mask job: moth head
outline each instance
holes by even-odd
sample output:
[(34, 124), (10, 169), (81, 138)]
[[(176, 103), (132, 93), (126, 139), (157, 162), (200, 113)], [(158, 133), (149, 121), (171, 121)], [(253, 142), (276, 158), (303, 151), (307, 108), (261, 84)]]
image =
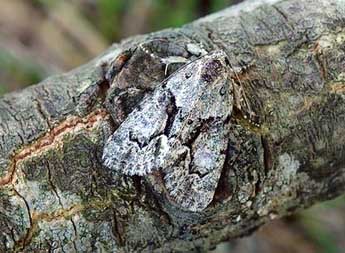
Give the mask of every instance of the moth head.
[(229, 62), (227, 58), (227, 55), (222, 51), (215, 51), (204, 57), (205, 58), (205, 62), (202, 69), (201, 74), (201, 78), (206, 82), (211, 83), (213, 82), (220, 77), (222, 77), (228, 70), (229, 66)]

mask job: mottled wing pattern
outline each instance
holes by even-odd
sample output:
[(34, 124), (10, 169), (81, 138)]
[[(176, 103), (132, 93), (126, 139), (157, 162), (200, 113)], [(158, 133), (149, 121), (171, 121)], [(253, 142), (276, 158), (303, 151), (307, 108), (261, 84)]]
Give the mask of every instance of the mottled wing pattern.
[(156, 170), (160, 170), (164, 176), (164, 183), (171, 200), (183, 208), (193, 211), (203, 210), (211, 202), (224, 164), (227, 145), (228, 126), (233, 106), (232, 86), (229, 81), (229, 68), (226, 62), (225, 53), (217, 51), (202, 57), (186, 65), (165, 81), (133, 111), (108, 140), (105, 146), (103, 156), (104, 165), (110, 169), (129, 175), (146, 175)]

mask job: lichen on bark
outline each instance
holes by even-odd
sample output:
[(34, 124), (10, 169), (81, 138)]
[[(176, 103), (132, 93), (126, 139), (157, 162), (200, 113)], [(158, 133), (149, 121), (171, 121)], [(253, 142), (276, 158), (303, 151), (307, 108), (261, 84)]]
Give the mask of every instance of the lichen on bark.
[[(281, 1), (250, 1), (176, 29), (171, 29), (127, 39), (113, 46), (95, 60), (69, 73), (49, 78), (41, 83), (21, 91), (3, 96), (0, 101), (0, 252), (29, 252), (40, 251), (73, 252), (193, 251), (208, 250), (221, 241), (246, 235), (262, 224), (320, 201), (337, 196), (345, 190), (345, 52), (345, 5), (343, 0), (316, 0), (310, 1), (285, 0)], [(234, 108), (226, 160), (213, 201), (203, 212), (184, 211), (171, 204), (142, 177), (120, 175), (104, 168), (101, 162), (104, 143), (146, 94), (150, 94), (163, 79), (186, 63), (180, 62), (171, 63), (167, 71), (163, 58), (182, 57), (188, 61), (195, 59), (198, 54), (220, 49), (226, 52), (232, 67), (246, 69), (235, 79), (248, 99)], [(120, 54), (129, 50), (132, 54), (110, 79), (105, 76), (111, 62)], [(250, 108), (256, 115), (251, 115), (244, 108)]]

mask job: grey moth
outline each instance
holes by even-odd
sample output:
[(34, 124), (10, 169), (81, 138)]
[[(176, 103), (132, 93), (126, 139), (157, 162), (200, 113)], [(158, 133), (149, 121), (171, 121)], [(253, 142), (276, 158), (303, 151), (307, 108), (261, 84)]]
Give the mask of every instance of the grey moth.
[(119, 127), (109, 138), (104, 146), (103, 159), (104, 166), (111, 170), (127, 175), (148, 176), (154, 172), (159, 171), (162, 175), (166, 196), (171, 203), (183, 209), (195, 212), (204, 210), (212, 201), (225, 161), (227, 147), (228, 143), (229, 123), (233, 107), (233, 89), (230, 79), (231, 69), (228, 64), (225, 54), (221, 51), (215, 51), (201, 57), (185, 65), (160, 84), (153, 93), (146, 96), (137, 108), (133, 110)]

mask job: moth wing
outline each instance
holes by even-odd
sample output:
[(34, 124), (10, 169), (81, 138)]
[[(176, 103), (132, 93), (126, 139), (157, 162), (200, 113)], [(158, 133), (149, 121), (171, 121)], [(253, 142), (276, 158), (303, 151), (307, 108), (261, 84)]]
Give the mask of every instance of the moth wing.
[(107, 141), (103, 153), (103, 161), (105, 166), (115, 171), (128, 175), (145, 175), (150, 173), (155, 169), (160, 169), (164, 176), (164, 184), (171, 200), (186, 209), (193, 211), (199, 211), (205, 208), (212, 200), (225, 160), (225, 151), (227, 146), (228, 123), (232, 111), (233, 103), (232, 87), (228, 80), (229, 72), (223, 52), (216, 52), (200, 58), (186, 65), (179, 70), (154, 91), (153, 95), (147, 97), (127, 118)]
[(159, 152), (168, 152), (164, 149), (170, 149), (167, 145), (167, 138), (160, 135), (167, 119), (166, 107), (169, 102), (169, 96), (163, 91), (157, 92), (151, 97), (146, 98), (141, 105), (134, 110), (107, 141), (104, 147), (103, 156), (103, 164), (110, 169), (128, 175), (144, 175), (151, 172), (154, 166), (154, 162), (159, 160)]
[(173, 141), (168, 141), (167, 131), (172, 123), (177, 122), (169, 113), (169, 108), (178, 106), (175, 110), (183, 111), (187, 114), (192, 110), (205, 84), (200, 81), (200, 73), (204, 59), (201, 58), (185, 65), (168, 79), (161, 83), (152, 94), (147, 96), (140, 104), (140, 105), (131, 112), (126, 119), (107, 141), (104, 147), (102, 160), (104, 165), (110, 169), (128, 175), (145, 175), (163, 166), (165, 157), (170, 153), (171, 149), (174, 145)]
[[(180, 156), (176, 158), (176, 163), (164, 170), (164, 178), (165, 186), (171, 199), (176, 203), (186, 209), (192, 211), (200, 211), (206, 208), (212, 200), (225, 162), (225, 152), (227, 148), (228, 129), (228, 125), (223, 122), (214, 122), (214, 125), (207, 131), (200, 134), (193, 144), (191, 149), (186, 147)], [(181, 159), (181, 156), (185, 156), (185, 159)]]
[(180, 125), (180, 131), (176, 141), (179, 145), (179, 152), (174, 152), (175, 156), (168, 159), (171, 163), (163, 168), (165, 186), (170, 196), (174, 202), (186, 209), (192, 211), (200, 211), (206, 208), (212, 200), (226, 159), (226, 151), (228, 143), (229, 123), (233, 107), (233, 91), (232, 84), (228, 77), (228, 73), (225, 71), (205, 89), (199, 98), (197, 106), (189, 113), (183, 121), (188, 123), (183, 126)]

